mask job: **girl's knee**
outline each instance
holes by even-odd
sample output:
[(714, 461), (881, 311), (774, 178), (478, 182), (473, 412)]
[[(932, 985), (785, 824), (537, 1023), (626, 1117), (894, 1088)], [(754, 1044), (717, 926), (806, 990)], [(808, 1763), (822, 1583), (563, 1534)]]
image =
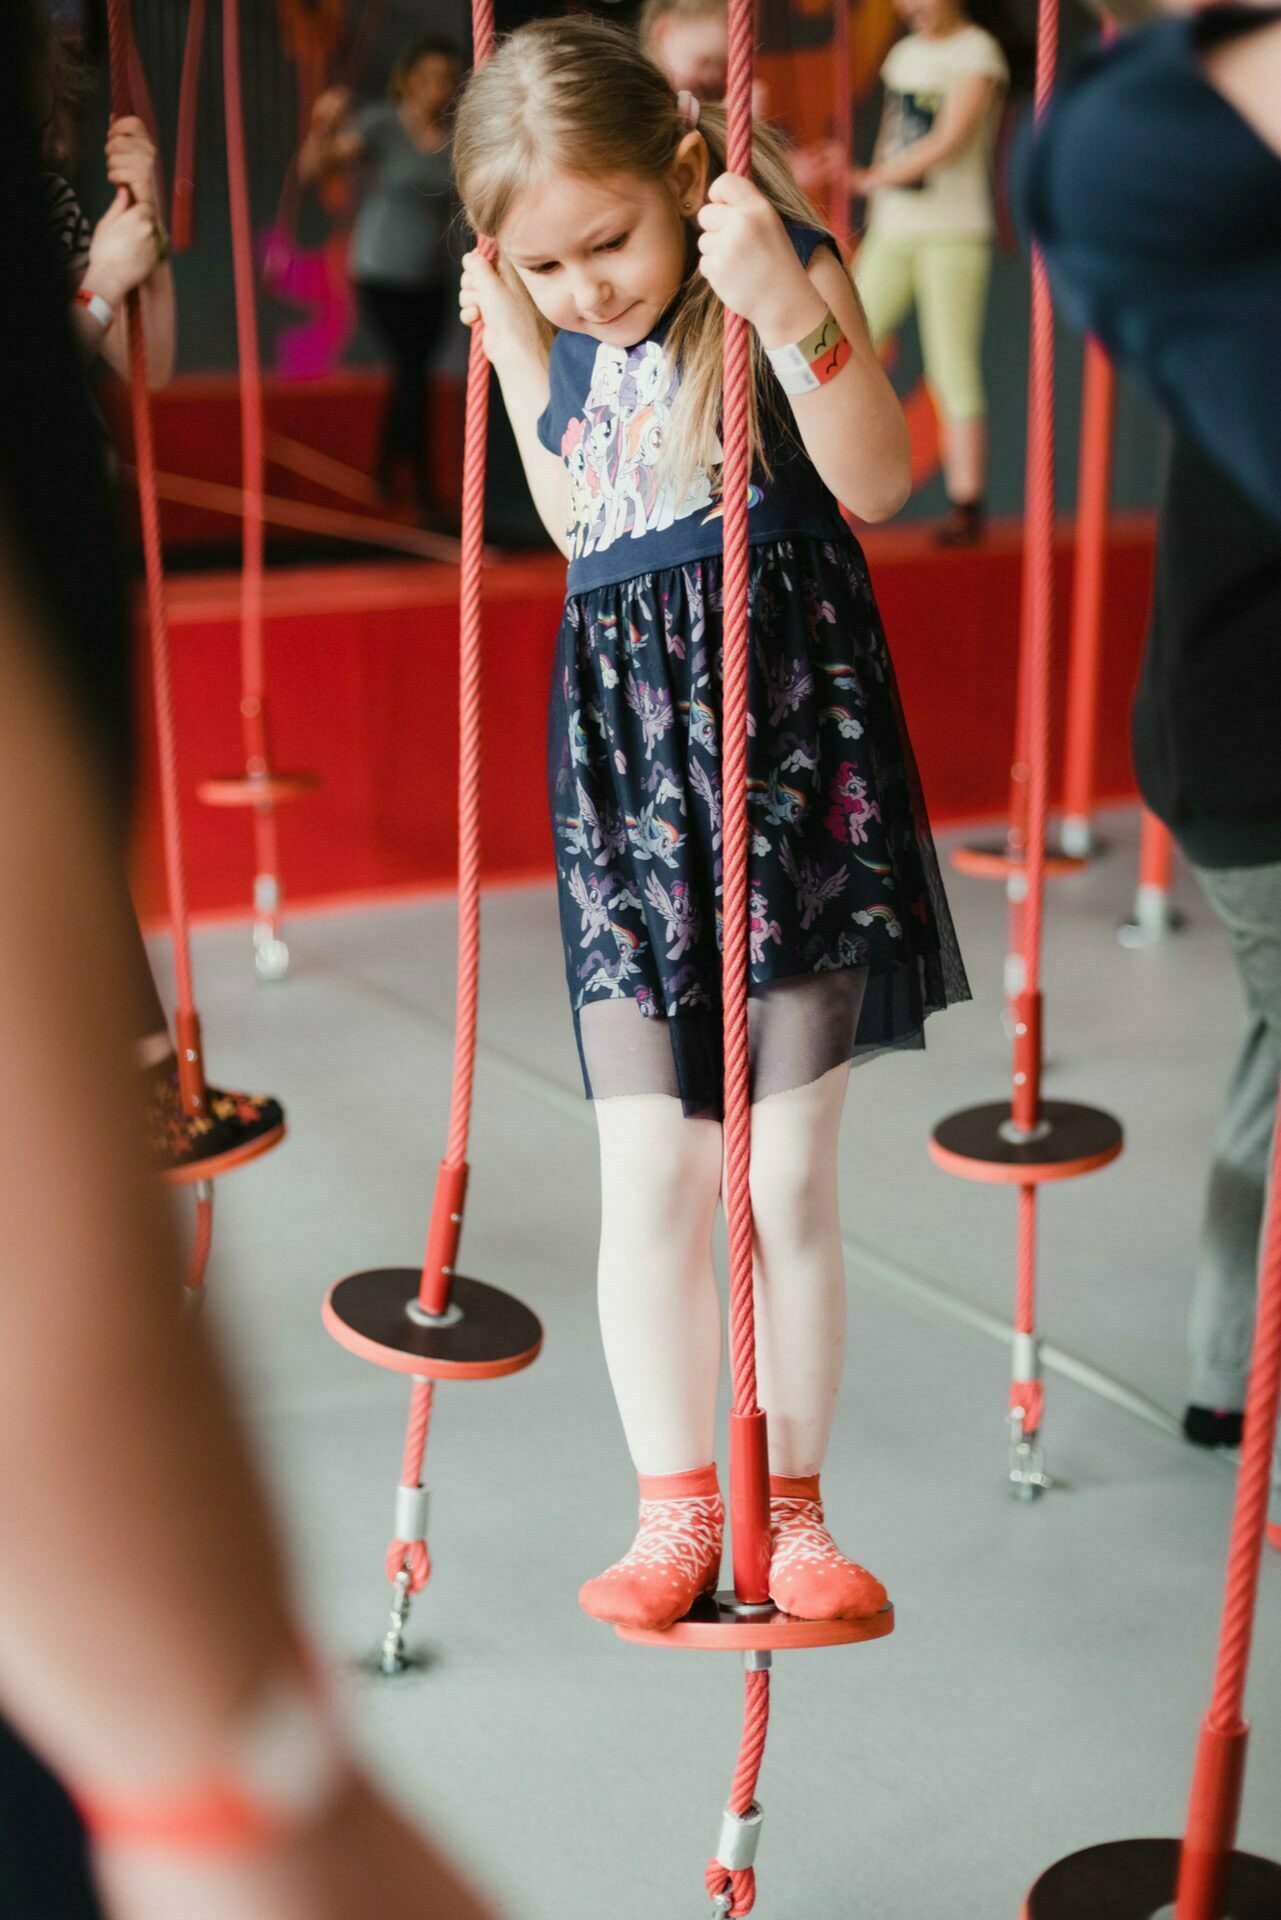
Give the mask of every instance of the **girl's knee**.
[(684, 1119), (679, 1102), (666, 1096), (628, 1096), (595, 1103), (601, 1144), (603, 1210), (608, 1214), (643, 1218), (660, 1229), (712, 1216), (719, 1191), (721, 1162), (720, 1127), (713, 1121)]
[(836, 1170), (828, 1153), (807, 1150), (802, 1143), (794, 1147), (778, 1147), (754, 1160), (752, 1172), (752, 1198), (757, 1237), (765, 1248), (802, 1250), (829, 1239), (838, 1226)]

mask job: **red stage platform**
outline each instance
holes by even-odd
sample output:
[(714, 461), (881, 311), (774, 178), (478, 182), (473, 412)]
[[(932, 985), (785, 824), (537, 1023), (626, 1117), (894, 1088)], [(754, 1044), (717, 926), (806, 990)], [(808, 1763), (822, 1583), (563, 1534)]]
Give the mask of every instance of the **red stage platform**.
[[(428, 563), (274, 571), (267, 581), (266, 622), (274, 749), (279, 766), (315, 769), (321, 788), (279, 813), (283, 872), (291, 907), (451, 886), (455, 854), (457, 570)], [(996, 527), (982, 547), (958, 552), (936, 550), (926, 529), (892, 528), (869, 532), (865, 544), (900, 681), (932, 817), (937, 825), (1003, 813), (1008, 776), (1020, 583), (1021, 532), (1014, 525)], [(552, 554), (495, 560), (487, 576), (484, 864), (490, 884), (539, 877), (551, 869), (543, 748), (552, 648), (563, 589), (563, 561)], [(196, 782), (239, 763), (238, 578), (225, 573), (182, 577), (171, 584), (171, 629), (192, 908), (198, 916), (247, 912), (251, 870), (249, 819), (197, 803)], [(1098, 787), (1103, 800), (1132, 795), (1127, 716), (1148, 609), (1153, 543), (1151, 519), (1123, 518), (1114, 527), (1107, 574), (1108, 623), (1103, 652)], [(140, 817), (138, 887), (143, 917), (154, 921), (164, 907), (154, 779), (149, 770)], [(1060, 535), (1058, 678), (1062, 686), (1071, 566), (1070, 528)]]

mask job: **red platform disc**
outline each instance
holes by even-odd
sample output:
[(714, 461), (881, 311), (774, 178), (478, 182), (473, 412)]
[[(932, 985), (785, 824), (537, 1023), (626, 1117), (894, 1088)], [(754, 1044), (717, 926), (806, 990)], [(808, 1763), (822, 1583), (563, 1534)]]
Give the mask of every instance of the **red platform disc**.
[[(1181, 1842), (1176, 1839), (1144, 1839), (1113, 1842), (1086, 1849), (1061, 1860), (1037, 1881), (1024, 1903), (1022, 1920), (1158, 1920), (1173, 1920)], [(1281, 1913), (1281, 1865), (1262, 1858), (1237, 1852), (1232, 1856), (1226, 1910), (1221, 1920), (1276, 1920)]]
[(280, 1143), (286, 1136), (286, 1126), (282, 1119), (280, 1125), (254, 1138), (246, 1144), (221, 1154), (202, 1159), (181, 1167), (163, 1170), (161, 1177), (169, 1185), (187, 1185), (218, 1178), (262, 1156)]
[(781, 1651), (851, 1644), (884, 1638), (894, 1631), (894, 1609), (889, 1603), (876, 1614), (856, 1620), (807, 1621), (788, 1616), (771, 1607), (766, 1612), (746, 1614), (739, 1610), (732, 1590), (701, 1598), (687, 1616), (670, 1628), (660, 1631), (619, 1626), (615, 1630), (621, 1639), (638, 1644), (670, 1648), (710, 1651)]
[(1001, 1131), (1011, 1123), (1009, 1102), (997, 1102), (956, 1112), (938, 1124), (930, 1141), (930, 1155), (943, 1169), (960, 1177), (985, 1182), (1024, 1185), (1067, 1179), (1095, 1171), (1119, 1157), (1124, 1139), (1121, 1123), (1101, 1110), (1072, 1102), (1043, 1101), (1040, 1108), (1044, 1132), (1023, 1140), (1008, 1137)]
[(342, 1345), (365, 1360), (395, 1372), (434, 1379), (475, 1380), (500, 1377), (521, 1371), (537, 1359), (544, 1333), (537, 1317), (513, 1296), (477, 1280), (454, 1276), (450, 1313), (439, 1322), (424, 1324), (410, 1315), (417, 1304), (422, 1275), (418, 1267), (363, 1271), (336, 1282), (325, 1302), (322, 1315), (326, 1330)]
[(243, 774), (208, 778), (199, 782), (196, 789), (198, 797), (206, 805), (224, 808), (251, 807), (268, 803), (277, 805), (289, 802), (317, 788), (320, 784), (318, 775), (307, 772), (278, 772), (260, 777)]
[[(984, 843), (975, 843), (954, 848), (951, 853), (951, 863), (955, 870), (972, 877), (1006, 881), (1012, 868), (1019, 868), (1025, 863), (1019, 859), (1012, 859), (1005, 839)], [(1047, 877), (1061, 877), (1082, 871), (1089, 863), (1087, 857), (1069, 854), (1057, 848), (1046, 847), (1044, 870)]]

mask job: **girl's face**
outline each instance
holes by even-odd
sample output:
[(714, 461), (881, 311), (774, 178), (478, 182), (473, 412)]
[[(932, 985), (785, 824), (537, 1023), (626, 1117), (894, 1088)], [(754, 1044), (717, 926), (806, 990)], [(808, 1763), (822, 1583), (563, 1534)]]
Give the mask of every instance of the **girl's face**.
[(496, 238), (542, 315), (557, 329), (584, 333), (612, 346), (626, 349), (648, 336), (674, 297), (687, 274), (688, 217), (703, 202), (708, 150), (699, 134), (684, 136), (668, 176), (658, 181), (624, 173), (597, 179), (550, 171), (515, 198)]
[(910, 31), (928, 36), (949, 33), (964, 24), (966, 15), (959, 0), (895, 0), (895, 9)]

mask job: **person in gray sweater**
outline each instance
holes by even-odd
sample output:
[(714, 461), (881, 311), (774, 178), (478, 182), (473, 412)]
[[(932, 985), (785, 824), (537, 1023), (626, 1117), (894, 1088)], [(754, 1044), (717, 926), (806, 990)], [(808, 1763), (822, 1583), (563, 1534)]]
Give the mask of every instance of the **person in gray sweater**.
[(332, 88), (317, 98), (299, 162), (299, 177), (306, 186), (342, 170), (360, 174), (361, 201), (352, 232), (348, 266), (364, 321), (381, 344), (391, 369), (392, 382), (381, 430), (375, 478), (389, 495), (407, 467), (424, 521), (437, 525), (447, 518), (437, 502), (430, 466), (428, 367), (451, 309), (448, 232), (454, 208), (450, 140), (451, 113), (462, 70), (460, 53), (448, 40), (428, 32), (405, 44), (393, 65), (387, 100), (354, 110), (348, 89)]

